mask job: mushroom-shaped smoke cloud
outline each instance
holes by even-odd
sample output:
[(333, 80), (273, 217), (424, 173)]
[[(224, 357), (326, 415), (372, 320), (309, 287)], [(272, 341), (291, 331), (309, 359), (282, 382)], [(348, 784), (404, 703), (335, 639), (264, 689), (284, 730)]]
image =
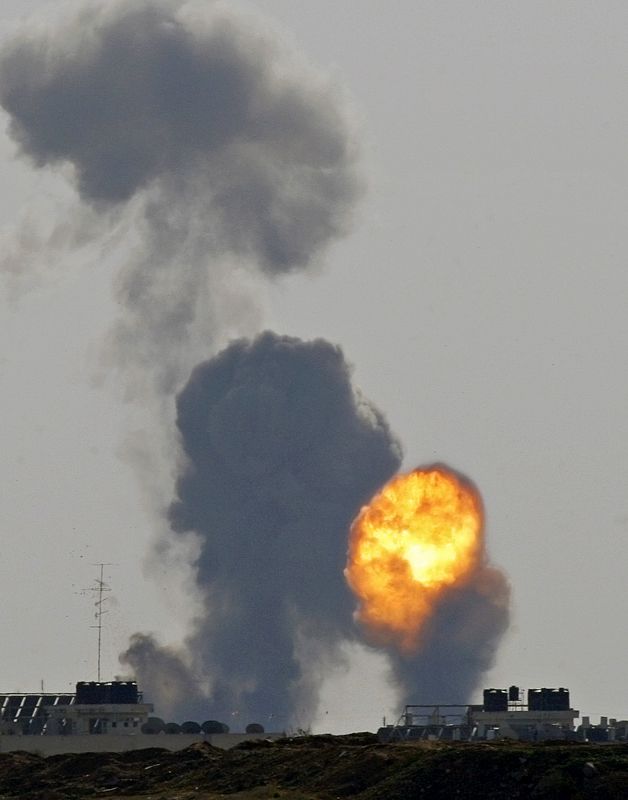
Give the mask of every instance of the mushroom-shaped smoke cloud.
[(117, 293), (123, 314), (114, 335), (116, 361), (140, 372), (149, 370), (160, 390), (171, 391), (189, 373), (191, 332), (214, 333), (227, 295), (218, 263), (255, 265), (267, 276), (303, 269), (314, 263), (329, 242), (344, 232), (359, 189), (353, 142), (338, 94), (250, 20), (215, 3), (198, 7), (184, 3), (141, 0), (84, 3), (75, 16), (47, 29), (26, 26), (5, 44), (0, 59), (0, 103), (10, 117), (9, 133), (36, 166), (70, 165), (81, 200), (97, 211), (105, 225), (126, 231), (134, 253), (118, 277)]

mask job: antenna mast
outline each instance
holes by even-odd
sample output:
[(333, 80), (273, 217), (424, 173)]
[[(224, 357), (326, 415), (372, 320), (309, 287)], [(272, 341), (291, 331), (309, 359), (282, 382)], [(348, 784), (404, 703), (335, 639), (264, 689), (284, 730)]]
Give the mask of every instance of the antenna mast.
[(98, 630), (97, 659), (97, 681), (101, 682), (101, 660), (102, 638), (102, 616), (108, 612), (103, 607), (107, 599), (105, 593), (110, 592), (111, 588), (104, 582), (104, 567), (113, 565), (109, 563), (102, 562), (94, 565), (100, 568), (99, 575), (96, 579), (95, 584), (90, 590), (98, 597), (94, 604), (96, 608), (95, 617), (97, 624), (91, 627)]

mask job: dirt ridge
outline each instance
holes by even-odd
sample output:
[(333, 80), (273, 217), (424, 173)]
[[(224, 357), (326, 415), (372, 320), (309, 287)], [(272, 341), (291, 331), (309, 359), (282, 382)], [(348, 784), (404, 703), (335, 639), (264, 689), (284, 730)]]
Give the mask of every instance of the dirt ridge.
[(362, 733), (343, 736), (313, 736), (289, 738), (274, 741), (246, 742), (226, 752), (201, 742), (176, 753), (156, 748), (125, 753), (92, 753), (59, 755), (46, 758), (25, 752), (0, 754), (0, 800), (59, 800), (100, 797), (163, 800), (213, 800), (221, 797), (236, 800), (398, 800), (410, 798), (447, 798), (501, 800), (516, 798), (555, 798), (611, 800), (628, 797), (628, 744), (598, 745), (575, 743), (528, 744), (500, 742), (455, 744), (432, 742), (381, 745), (373, 734)]

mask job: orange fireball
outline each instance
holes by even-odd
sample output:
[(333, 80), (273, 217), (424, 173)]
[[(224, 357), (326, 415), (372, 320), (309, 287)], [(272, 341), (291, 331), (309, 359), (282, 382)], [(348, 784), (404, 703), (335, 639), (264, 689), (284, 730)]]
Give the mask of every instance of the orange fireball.
[(376, 644), (394, 644), (407, 653), (417, 649), (422, 629), (442, 594), (454, 585), (463, 585), (480, 562), (482, 550), (483, 511), (479, 494), (468, 482), (441, 466), (395, 476), (360, 512), (351, 527), (346, 578), (359, 601), (356, 617)]

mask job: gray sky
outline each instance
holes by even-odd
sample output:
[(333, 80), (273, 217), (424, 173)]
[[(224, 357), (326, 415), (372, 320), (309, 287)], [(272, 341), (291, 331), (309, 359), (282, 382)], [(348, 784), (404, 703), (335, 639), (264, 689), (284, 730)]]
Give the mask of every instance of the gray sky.
[[(488, 519), (488, 547), (492, 560), (507, 571), (513, 584), (513, 622), (486, 685), (569, 686), (575, 706), (586, 713), (628, 717), (628, 699), (623, 691), (628, 650), (615, 624), (626, 615), (623, 587), (628, 548), (628, 426), (626, 422), (628, 383), (621, 357), (628, 340), (625, 218), (628, 213), (628, 159), (626, 155), (628, 56), (623, 39), (628, 10), (621, 2), (360, 2), (277, 0), (257, 0), (246, 6), (273, 20), (313, 63), (331, 72), (351, 98), (370, 186), (351, 235), (333, 247), (318, 275), (283, 277), (262, 290), (262, 323), (281, 333), (328, 339), (341, 344), (366, 395), (380, 407), (405, 448), (405, 467), (441, 459), (469, 475), (483, 493)], [(120, 387), (94, 366), (113, 317), (112, 267), (87, 250), (66, 258), (62, 252), (50, 255), (40, 280), (18, 301), (5, 300), (0, 320), (3, 410), (1, 503), (3, 544), (0, 687), (34, 691), (43, 677), (48, 688), (66, 689), (77, 679), (93, 677), (95, 662), (90, 600), (77, 592), (92, 583), (95, 561), (108, 561), (115, 599), (108, 617), (107, 670), (115, 672), (117, 653), (135, 629), (159, 631), (165, 639), (179, 640), (186, 617), (182, 579), (170, 572), (157, 581), (145, 570), (146, 553), (159, 525), (150, 497), (168, 503), (168, 464), (155, 464), (155, 489), (140, 485), (125, 453), (150, 427), (139, 407), (123, 403)], [(62, 175), (37, 171), (14, 157), (14, 145), (2, 134), (0, 208), (7, 243), (25, 213), (43, 226), (73, 198)], [(392, 701), (378, 661), (360, 654), (350, 676), (329, 681), (321, 706), (322, 725), (336, 729), (374, 726)], [(6, 0), (0, 13), (3, 27), (25, 9), (45, 14), (47, 3)]]

